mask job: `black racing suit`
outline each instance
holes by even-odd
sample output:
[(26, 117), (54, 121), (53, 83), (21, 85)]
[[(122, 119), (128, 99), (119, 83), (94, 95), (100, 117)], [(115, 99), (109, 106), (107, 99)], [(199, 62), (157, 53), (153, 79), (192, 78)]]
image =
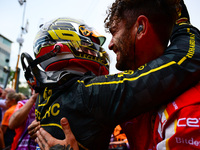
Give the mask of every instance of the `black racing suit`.
[(195, 84), (196, 84), (200, 77), (200, 34), (198, 30), (192, 26), (187, 24), (176, 26), (172, 34), (170, 41), (171, 43), (162, 56), (142, 66), (135, 71), (126, 71), (119, 74), (95, 77), (92, 73), (87, 73), (79, 79), (65, 88), (61, 89), (58, 88), (52, 89), (47, 88), (41, 91), (36, 103), (36, 119), (41, 122), (41, 126), (53, 136), (59, 139), (65, 139), (64, 134), (61, 128), (60, 121), (61, 117), (66, 117), (77, 140), (81, 145), (89, 149), (95, 150), (99, 149), (100, 150), (107, 149), (111, 134), (115, 126), (123, 122), (133, 118), (156, 107), (168, 102)]

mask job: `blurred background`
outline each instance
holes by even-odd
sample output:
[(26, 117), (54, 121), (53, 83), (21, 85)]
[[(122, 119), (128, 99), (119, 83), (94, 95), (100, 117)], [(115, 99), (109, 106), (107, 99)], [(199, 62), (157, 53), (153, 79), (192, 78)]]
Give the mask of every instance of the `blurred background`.
[[(45, 22), (58, 17), (69, 17), (84, 20), (84, 22), (90, 26), (95, 28), (99, 33), (105, 35), (107, 39), (103, 47), (106, 49), (110, 56), (111, 61), (110, 70), (110, 74), (119, 72), (115, 67), (116, 59), (115, 54), (111, 51), (108, 50), (108, 45), (111, 38), (110, 34), (105, 32), (104, 24), (104, 20), (106, 16), (106, 12), (108, 8), (115, 0), (83, 0), (85, 1), (77, 0), (17, 0), (0, 0), (0, 8), (1, 12), (0, 17), (1, 21), (0, 26), (0, 84), (3, 88), (7, 83), (5, 83), (9, 73), (14, 78), (16, 67), (20, 68), (19, 83), (22, 88), (27, 86), (23, 73), (20, 60), (18, 62), (18, 56), (23, 52), (27, 52), (34, 58), (32, 47), (33, 41), (38, 30), (40, 25)], [(195, 26), (200, 29), (200, 18), (199, 16), (200, 12), (199, 8), (200, 4), (200, 0), (184, 0), (186, 4), (189, 11), (191, 22)], [(10, 87), (13, 83), (8, 81)]]

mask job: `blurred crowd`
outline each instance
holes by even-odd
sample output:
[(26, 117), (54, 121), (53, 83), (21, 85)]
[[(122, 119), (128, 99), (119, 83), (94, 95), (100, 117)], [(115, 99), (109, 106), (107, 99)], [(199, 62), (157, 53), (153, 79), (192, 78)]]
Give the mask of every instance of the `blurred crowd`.
[[(31, 150), (35, 149), (36, 145), (36, 143), (32, 140), (28, 134), (27, 128), (30, 124), (35, 118), (35, 104), (36, 96), (29, 97), (24, 95), (23, 93), (17, 93), (14, 89), (10, 88), (6, 88), (4, 89), (0, 87), (0, 120), (1, 124), (0, 131), (0, 149), (7, 150), (18, 150), (22, 149), (24, 150), (28, 149)], [(32, 91), (32, 95), (33, 93), (35, 91)]]

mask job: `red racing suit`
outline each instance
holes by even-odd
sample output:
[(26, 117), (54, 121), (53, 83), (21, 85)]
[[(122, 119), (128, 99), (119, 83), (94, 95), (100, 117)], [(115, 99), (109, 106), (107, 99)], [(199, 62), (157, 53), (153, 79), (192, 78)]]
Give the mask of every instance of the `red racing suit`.
[(200, 84), (199, 84), (187, 91), (176, 99), (174, 102), (170, 103), (165, 107), (160, 109), (156, 118), (154, 129), (154, 135), (153, 133), (154, 139), (154, 149), (157, 150), (181, 150), (179, 149), (188, 150), (199, 150), (200, 148), (200, 132), (199, 134), (200, 128)]
[(199, 137), (200, 125), (200, 83), (199, 83), (178, 97), (172, 102), (162, 107), (157, 112), (156, 118), (154, 118), (154, 113), (153, 111), (143, 114), (136, 118), (130, 121), (123, 124), (124, 129), (128, 136), (130, 146), (132, 150), (182, 150), (180, 149), (187, 150), (200, 150), (200, 135)]

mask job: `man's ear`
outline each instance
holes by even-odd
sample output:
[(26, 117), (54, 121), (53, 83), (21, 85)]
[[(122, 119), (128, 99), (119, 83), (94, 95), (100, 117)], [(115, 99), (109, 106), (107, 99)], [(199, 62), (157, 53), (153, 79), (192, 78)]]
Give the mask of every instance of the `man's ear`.
[(141, 15), (137, 18), (136, 22), (137, 34), (137, 39), (140, 39), (147, 33), (148, 29), (149, 21), (147, 17), (143, 15)]

